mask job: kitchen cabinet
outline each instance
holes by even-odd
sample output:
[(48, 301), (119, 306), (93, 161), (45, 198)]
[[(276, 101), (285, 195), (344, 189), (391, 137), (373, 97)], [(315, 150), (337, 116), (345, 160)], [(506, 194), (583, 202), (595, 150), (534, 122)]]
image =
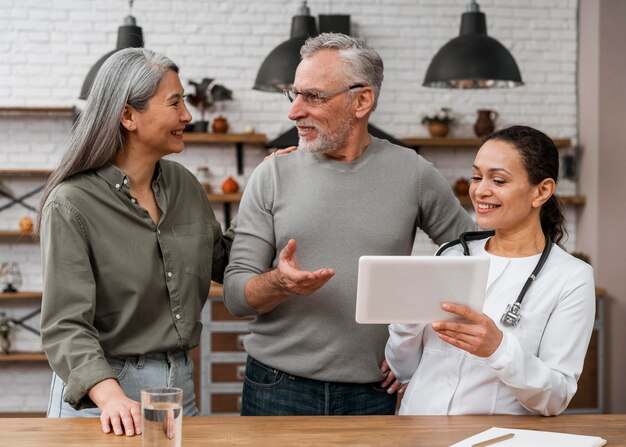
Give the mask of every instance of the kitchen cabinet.
[(606, 344), (605, 333), (605, 327), (606, 323), (605, 314), (606, 289), (596, 288), (596, 316), (592, 335), (586, 356), (582, 373), (578, 383), (578, 389), (566, 411), (568, 413), (603, 413), (605, 408), (605, 372), (606, 368), (605, 353)]
[(204, 376), (208, 381), (205, 385), (203, 407), (203, 414), (218, 415), (228, 415), (239, 414), (241, 402), (241, 395), (247, 355), (243, 346), (243, 339), (248, 333), (248, 324), (253, 318), (239, 318), (232, 316), (225, 306), (222, 299), (223, 288), (219, 286), (212, 286), (209, 306), (205, 311), (205, 327), (209, 335), (205, 337), (201, 348), (209, 354), (205, 356), (205, 364), (207, 370)]

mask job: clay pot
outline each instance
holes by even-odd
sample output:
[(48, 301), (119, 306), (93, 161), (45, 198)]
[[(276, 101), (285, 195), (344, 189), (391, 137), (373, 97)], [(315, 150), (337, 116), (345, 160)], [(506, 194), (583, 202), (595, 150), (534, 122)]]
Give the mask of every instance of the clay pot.
[(233, 194), (238, 192), (239, 188), (239, 184), (230, 176), (223, 182), (222, 186), (222, 190), (224, 194)]
[(486, 109), (477, 109), (478, 117), (476, 123), (475, 121), (474, 129), (476, 136), (481, 137), (489, 134), (494, 131), (495, 126), (495, 122), (499, 115), (497, 111)]
[(214, 133), (227, 133), (229, 126), (227, 119), (223, 117), (220, 115), (213, 120), (212, 128)]
[(428, 129), (431, 137), (436, 138), (441, 138), (446, 137), (449, 131), (449, 127), (448, 123), (443, 122), (439, 121), (432, 121), (428, 123)]
[(31, 232), (33, 229), (33, 220), (29, 217), (23, 217), (19, 222), (19, 228), (21, 232), (26, 232), (24, 233)]

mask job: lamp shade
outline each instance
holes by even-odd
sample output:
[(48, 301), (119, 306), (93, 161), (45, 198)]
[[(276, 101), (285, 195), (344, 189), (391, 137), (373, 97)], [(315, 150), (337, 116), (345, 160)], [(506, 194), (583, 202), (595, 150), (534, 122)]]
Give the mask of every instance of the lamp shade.
[(130, 15), (124, 19), (124, 24), (118, 28), (118, 36), (116, 49), (107, 53), (103, 56), (93, 65), (89, 71), (81, 89), (79, 99), (87, 99), (90, 90), (94, 80), (101, 66), (111, 55), (120, 50), (126, 48), (136, 48), (144, 46), (142, 28), (136, 25), (136, 21), (134, 17)]
[(294, 81), (296, 69), (300, 61), (300, 50), (306, 39), (300, 38), (296, 38), (287, 40), (276, 47), (265, 59), (259, 69), (253, 88), (260, 91), (277, 92), (282, 92), (284, 88), (290, 87)]
[(423, 84), (425, 87), (472, 89), (485, 88), (503, 88), (523, 85), (519, 69), (512, 55), (501, 43), (487, 35), (486, 19), (485, 14), (479, 11), (477, 3), (473, 2), (469, 5), (467, 12), (463, 13), (461, 22), (460, 35), (444, 45), (433, 58), (427, 70)]
[(292, 18), (291, 34), (290, 39), (282, 43), (269, 53), (261, 65), (254, 84), (253, 89), (262, 91), (273, 92), (282, 92), (284, 88), (288, 88), (293, 84), (295, 76), (295, 72), (300, 61), (300, 49), (308, 37), (317, 35), (317, 30), (314, 17), (310, 15), (310, 11), (305, 1), (298, 14)]

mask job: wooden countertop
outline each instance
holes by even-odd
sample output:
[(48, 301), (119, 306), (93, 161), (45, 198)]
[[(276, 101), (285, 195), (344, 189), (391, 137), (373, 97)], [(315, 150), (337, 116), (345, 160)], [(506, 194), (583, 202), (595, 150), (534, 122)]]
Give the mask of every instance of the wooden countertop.
[[(626, 415), (565, 415), (556, 417), (518, 416), (433, 416), (289, 417), (203, 417), (183, 418), (183, 447), (206, 446), (314, 446), (421, 446), (434, 447), (450, 445), (494, 426), (523, 429), (529, 429), (597, 436), (607, 439), (609, 447), (626, 447)], [(18, 445), (55, 447), (84, 446), (141, 446), (141, 436), (129, 437), (102, 434), (99, 419), (94, 418), (86, 419), (5, 418), (0, 420), (0, 445)]]

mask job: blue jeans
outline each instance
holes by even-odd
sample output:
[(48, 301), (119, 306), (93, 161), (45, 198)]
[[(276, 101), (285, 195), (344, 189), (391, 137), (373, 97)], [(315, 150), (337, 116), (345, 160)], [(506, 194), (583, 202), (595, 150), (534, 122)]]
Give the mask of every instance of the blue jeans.
[[(164, 353), (154, 353), (123, 358), (111, 358), (107, 359), (121, 387), (130, 399), (140, 402), (140, 390), (147, 387), (175, 387), (183, 389), (183, 416), (194, 416), (199, 414), (195, 401), (195, 397), (193, 377), (193, 361), (185, 351)], [(62, 399), (67, 385), (54, 373), (53, 374), (47, 417), (51, 418), (74, 417), (99, 417), (101, 413), (97, 407), (76, 410)]]
[(362, 384), (324, 382), (293, 376), (266, 365), (248, 356), (243, 388), (241, 414), (243, 416), (334, 415), (393, 415), (396, 408), (397, 394), (389, 395), (378, 383)]

